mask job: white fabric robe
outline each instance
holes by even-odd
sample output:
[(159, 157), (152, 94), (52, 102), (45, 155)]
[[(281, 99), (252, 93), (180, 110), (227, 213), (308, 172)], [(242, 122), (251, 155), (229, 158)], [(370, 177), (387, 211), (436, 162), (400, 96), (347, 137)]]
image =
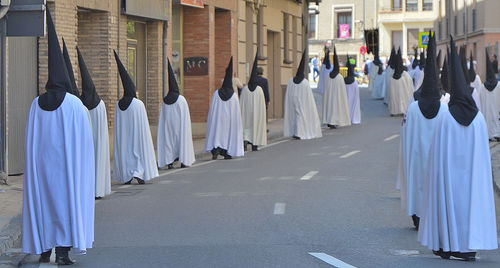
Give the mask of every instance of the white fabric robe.
[(243, 140), (251, 143), (256, 146), (262, 146), (267, 145), (267, 133), (266, 112), (266, 108), (264, 94), (262, 88), (258, 85), (253, 92), (249, 90), (248, 86), (246, 86), (241, 90), (240, 103), (243, 132)]
[(207, 121), (205, 151), (209, 152), (213, 149), (219, 147), (226, 150), (229, 155), (233, 157), (239, 157), (244, 155), (243, 140), (243, 133), (240, 108), (237, 94), (233, 94), (229, 100), (224, 101), (219, 97), (218, 90), (216, 90), (213, 95)]
[(333, 70), (333, 66), (332, 64), (328, 70), (326, 67), (326, 65), (322, 64), (320, 70), (319, 78), (317, 86), (317, 90), (322, 94), (324, 93), (324, 82), (325, 78), (328, 78), (329, 73)]
[(418, 239), (422, 244), (432, 250), (437, 250), (441, 248), (445, 251), (466, 252), (481, 250), (490, 250), (498, 248), (494, 198), (493, 191), (490, 152), (487, 136), (487, 127), (483, 116), (479, 111), (469, 126), (462, 126), (452, 117), (451, 113), (446, 112), (437, 123), (430, 148), (428, 172), (424, 184), (422, 215), (419, 228)]
[(312, 91), (307, 80), (305, 79), (299, 84), (295, 84), (292, 77), (288, 83), (284, 103), (284, 126), (283, 128), (285, 137), (289, 137), (296, 136), (302, 139), (310, 139), (322, 137), (321, 126), (318, 113)]
[(92, 133), (87, 110), (76, 96), (66, 93), (63, 102), (55, 111), (43, 111), (38, 104), (38, 97), (32, 102), (26, 126), (25, 147), (25, 165), (23, 199), (22, 248), (24, 253), (39, 254), (58, 246), (69, 246), (73, 247), (74, 252), (81, 253), (92, 246), (94, 239), (94, 210), (95, 172)]
[(385, 78), (383, 74), (379, 75), (378, 72), (379, 68), (383, 68), (380, 65), (380, 67), (372, 63), (370, 67), (369, 80), (369, 91), (370, 89), (372, 93), (371, 95), (373, 99), (382, 99), (384, 98), (383, 89), (383, 83)]
[(389, 103), (390, 95), (390, 81), (395, 71), (395, 70), (390, 67), (388, 67), (384, 72), (384, 90), (385, 94), (384, 99), (384, 103), (387, 104)]
[[(475, 80), (472, 82), (471, 82), (470, 86), (478, 90), (479, 90), (482, 85), (482, 83), (479, 75), (476, 74)], [(479, 92), (478, 92), (479, 94), (481, 93)]]
[(186, 166), (191, 166), (195, 161), (195, 156), (192, 138), (191, 121), (189, 108), (184, 96), (179, 95), (175, 103), (168, 105), (162, 102), (158, 126), (157, 143), (157, 152), (158, 166), (162, 168), (172, 163), (178, 158), (178, 161)]
[(481, 106), (481, 111), (485, 119), (487, 125), (488, 133), (488, 138), (492, 139), (495, 137), (500, 137), (500, 126), (499, 122), (500, 102), (500, 83), (498, 83), (496, 87), (491, 91), (487, 90), (483, 84), (479, 87), (480, 94), (479, 94)]
[(445, 104), (448, 105), (448, 104), (450, 100), (450, 95), (449, 93), (445, 93), (441, 98), (440, 101)]
[(113, 175), (112, 177), (114, 181), (120, 182), (124, 183), (136, 177), (141, 179), (147, 181), (158, 176), (158, 171), (148, 118), (143, 102), (136, 98), (134, 98), (127, 109), (123, 111), (120, 109), (117, 102), (115, 110), (114, 147)]
[(349, 107), (347, 98), (347, 94), (344, 79), (339, 73), (336, 77), (332, 79), (328, 76), (325, 80), (324, 85), (324, 90), (322, 108), (322, 123), (325, 124), (340, 126), (347, 126), (351, 124), (351, 121), (349, 113)]
[(418, 77), (418, 79), (415, 83), (414, 91), (415, 89), (415, 91), (419, 89), (423, 83), (424, 77), (425, 77), (425, 73), (422, 71)]
[(478, 89), (474, 88), (472, 92), (472, 97), (478, 109), (481, 110), (481, 103)]
[[(419, 80), (420, 75), (423, 74), (423, 69), (422, 71), (418, 65), (415, 69), (413, 69), (411, 76), (412, 82), (416, 91), (417, 88), (417, 84)], [(423, 79), (422, 80), (423, 82)]]
[(93, 139), (95, 158), (95, 176), (96, 180), (95, 185), (95, 197), (103, 197), (111, 193), (111, 176), (110, 165), (109, 142), (109, 137), (107, 116), (106, 109), (104, 102), (101, 100), (99, 104), (93, 109), (89, 111), (93, 135)]
[(430, 119), (425, 118), (420, 109), (417, 101), (411, 104), (408, 109), (401, 131), (401, 149), (402, 159), (401, 189), (401, 203), (402, 209), (406, 211), (407, 215), (411, 216), (415, 214), (420, 217), (422, 204), (423, 181), (425, 177), (428, 165), (428, 158), (431, 144), (436, 124), (449, 108), (446, 104), (440, 103), (440, 107), (438, 112), (434, 118)]
[(353, 124), (360, 124), (361, 122), (360, 102), (358, 81), (355, 81), (351, 84), (346, 84), (346, 88), (347, 96), (349, 107), (349, 113), (352, 125)]
[(412, 83), (411, 78), (407, 72), (403, 70), (402, 76), (397, 80), (391, 77), (390, 87), (390, 91), (389, 110), (391, 115), (395, 115), (407, 113), (406, 112), (410, 101), (413, 97), (413, 92), (414, 92)]

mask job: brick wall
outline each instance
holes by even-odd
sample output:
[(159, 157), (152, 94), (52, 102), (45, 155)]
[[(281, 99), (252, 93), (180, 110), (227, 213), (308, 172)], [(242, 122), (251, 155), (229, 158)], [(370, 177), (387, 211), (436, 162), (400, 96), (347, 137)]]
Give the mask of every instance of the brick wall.
[(163, 22), (156, 21), (147, 23), (147, 76), (147, 108), (149, 123), (156, 126), (158, 123), (159, 114), (163, 95), (163, 52), (162, 42), (163, 32)]
[[(232, 54), (232, 42), (231, 15), (231, 11), (216, 11), (215, 14), (215, 72), (215, 84), (216, 88), (220, 88), (221, 82), (225, 75), (225, 70)], [(237, 72), (236, 71), (236, 55), (234, 55), (233, 62), (233, 73)]]

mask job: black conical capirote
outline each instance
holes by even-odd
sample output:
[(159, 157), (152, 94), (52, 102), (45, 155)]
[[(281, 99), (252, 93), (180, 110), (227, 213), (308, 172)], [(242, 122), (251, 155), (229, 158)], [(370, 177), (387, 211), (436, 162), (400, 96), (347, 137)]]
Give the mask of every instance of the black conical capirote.
[(476, 72), (475, 72), (473, 60), (472, 51), (470, 53), (470, 60), (469, 67), (468, 71), (469, 79), (470, 82), (474, 82), (476, 78)]
[(258, 57), (256, 53), (252, 67), (251, 74), (248, 83), (248, 87), (251, 92), (253, 92), (256, 88), (258, 86), (257, 81), (257, 75), (258, 61)]
[(414, 59), (412, 65), (412, 69), (415, 69), (419, 64), (419, 62), (417, 58), (418, 56), (418, 50), (416, 47), (414, 50)]
[(330, 56), (330, 51), (331, 50), (327, 49), (324, 60), (323, 59), (323, 64), (324, 64), (327, 70), (329, 70), (331, 68), (331, 64), (329, 54)]
[(469, 78), (468, 70), (467, 65), (467, 61), (466, 57), (465, 46), (461, 46), (459, 50), (459, 57), (460, 61), (459, 63), (462, 68), (466, 82), (467, 82), (469, 85), (471, 81)]
[(306, 52), (304, 49), (301, 60), (296, 73), (295, 77), (293, 78), (293, 82), (296, 84), (300, 84), (305, 78), (305, 73), (304, 75), (305, 69)]
[(450, 37), (450, 61), (449, 65), (450, 69), (450, 84), (451, 94), (449, 105), (449, 110), (454, 119), (460, 124), (464, 126), (469, 126), (478, 112), (478, 109), (472, 97), (469, 84), (465, 79), (464, 72), (460, 57), (458, 56), (454, 41), (452, 37)]
[(169, 90), (167, 94), (163, 99), (163, 102), (168, 105), (174, 104), (177, 100), (180, 94), (180, 91), (176, 80), (174, 71), (173, 70), (169, 59), (168, 61), (168, 82)]
[(423, 70), (425, 67), (426, 60), (425, 53), (423, 50), (420, 54), (419, 65), (420, 70)]
[(124, 93), (122, 98), (120, 99), (118, 104), (120, 109), (124, 112), (129, 106), (132, 101), (136, 96), (136, 89), (135, 85), (132, 80), (132, 79), (123, 65), (117, 53), (113, 50), (118, 69), (121, 79), (123, 87)]
[(395, 70), (393, 76), (394, 79), (399, 80), (401, 77), (404, 71), (403, 67), (402, 56), (400, 48), (399, 47), (397, 54), (395, 58)]
[(351, 64), (349, 55), (347, 55), (347, 75), (344, 79), (345, 84), (350, 84), (354, 83), (355, 79), (354, 69), (354, 65), (352, 64)]
[(334, 66), (332, 70), (329, 74), (329, 77), (333, 79), (334, 78), (339, 74), (340, 69), (338, 56), (336, 51), (336, 47), (334, 45)]
[(440, 75), (441, 86), (445, 93), (450, 93), (449, 82), (448, 69), (449, 65), (447, 61), (447, 59), (445, 56), (443, 63), (443, 64)]
[[(221, 99), (221, 100), (226, 101), (230, 99), (233, 95), (234, 94), (234, 90), (232, 84), (233, 64), (233, 57), (231, 56), (229, 63), (225, 71), (225, 76), (223, 81), (222, 86), (218, 91), (218, 94)], [(248, 86), (250, 89), (250, 84)]]
[(395, 69), (395, 60), (396, 52), (394, 47), (392, 47), (391, 52), (389, 59), (388, 64), (390, 68)]
[(95, 108), (99, 104), (101, 100), (98, 94), (97, 94), (95, 86), (86, 65), (82, 55), (78, 47), (76, 47), (77, 50), (79, 67), (82, 81), (82, 93), (80, 97), (82, 103), (86, 106), (89, 111)]
[(486, 57), (485, 61), (486, 65), (486, 80), (484, 83), (485, 88), (489, 91), (493, 91), (496, 87), (498, 83), (498, 81), (496, 77), (495, 76), (494, 68), (493, 64), (490, 60), (489, 54), (488, 52), (488, 48), (485, 48)]
[(414, 94), (415, 100), (418, 100), (418, 105), (421, 111), (425, 118), (430, 119), (434, 118), (437, 114), (439, 110), (440, 106), (440, 101), (441, 95), (439, 90), (438, 85), (437, 67), (435, 53), (436, 55), (436, 48), (435, 37), (430, 31), (428, 45), (426, 62), (424, 72), (424, 76), (419, 97)]
[(72, 65), (67, 47), (64, 38), (62, 38), (63, 46), (63, 56), (65, 63), (65, 65), (67, 69), (68, 75), (70, 79), (71, 84), (71, 88), (68, 89), (68, 93), (70, 93), (78, 97), (80, 96), (76, 83), (73, 70)]
[(48, 80), (45, 87), (47, 91), (39, 97), (38, 102), (40, 108), (47, 111), (52, 111), (57, 109), (63, 101), (66, 93), (67, 89), (71, 88), (71, 84), (61, 51), (57, 35), (49, 9), (46, 9), (47, 26), (48, 36)]

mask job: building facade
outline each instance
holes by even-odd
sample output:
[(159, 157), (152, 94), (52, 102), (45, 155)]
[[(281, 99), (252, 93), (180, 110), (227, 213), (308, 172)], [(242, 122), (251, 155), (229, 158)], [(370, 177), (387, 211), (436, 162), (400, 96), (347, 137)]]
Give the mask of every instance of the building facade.
[(378, 10), (377, 14), (377, 18), (379, 30), (380, 53), (381, 57), (390, 55), (392, 47), (401, 48), (403, 56), (413, 55), (413, 49), (418, 46), (418, 33), (431, 30), (434, 26), (434, 22), (438, 16), (439, 4), (439, 0), (378, 0), (376, 8)]
[(498, 55), (498, 49), (500, 37), (500, 22), (498, 19), (498, 12), (500, 9), (500, 1), (494, 0), (467, 0), (463, 1), (447, 0), (440, 0), (439, 9), (439, 15), (434, 24), (434, 28), (436, 32), (438, 48), (445, 51), (449, 41), (449, 36), (452, 35), (458, 46), (465, 45), (468, 57), (471, 52), (475, 60), (477, 60), (476, 72), (480, 75), (483, 82), (486, 78), (485, 55), (485, 48), (489, 49), (490, 56)]
[(309, 3), (308, 21), (309, 57), (318, 56), (322, 59), (324, 46), (335, 44), (339, 57), (339, 61), (345, 63), (347, 54), (356, 57), (358, 67), (360, 67), (364, 57), (360, 53), (360, 49), (364, 44), (364, 29), (374, 28), (376, 24), (376, 1), (356, 0), (323, 0), (318, 3)]

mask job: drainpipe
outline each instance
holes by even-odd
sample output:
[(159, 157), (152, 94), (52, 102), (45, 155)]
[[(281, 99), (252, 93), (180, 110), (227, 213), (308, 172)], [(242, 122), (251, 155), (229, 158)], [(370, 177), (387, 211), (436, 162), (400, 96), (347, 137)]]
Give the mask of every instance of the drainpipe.
[[(118, 17), (117, 21), (118, 25), (117, 38), (118, 36), (117, 49), (117, 53), (120, 54), (120, 30), (121, 24), (120, 26), (121, 8), (121, 0), (117, 0), (118, 2)], [(119, 101), (120, 97), (120, 88), (121, 80), (119, 72), (117, 72), (117, 98)]]
[(167, 63), (168, 58), (167, 53), (167, 46), (168, 28), (168, 20), (163, 22), (163, 42), (162, 46), (163, 52), (163, 75), (162, 73), (163, 79), (162, 77), (163, 83), (163, 95), (164, 97), (167, 93), (167, 86), (168, 82), (167, 77), (167, 72), (168, 68)]
[(4, 17), (8, 10), (9, 6), (0, 7), (0, 151), (0, 178), (6, 185), (7, 179), (2, 176), (6, 171), (7, 165), (7, 158), (6, 127), (6, 20)]

